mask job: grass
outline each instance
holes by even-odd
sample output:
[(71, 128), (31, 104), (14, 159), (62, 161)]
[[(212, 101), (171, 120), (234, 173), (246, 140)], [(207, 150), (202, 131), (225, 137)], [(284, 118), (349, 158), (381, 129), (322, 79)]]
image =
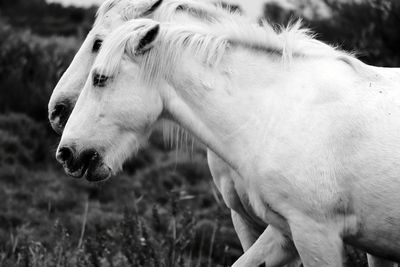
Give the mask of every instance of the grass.
[(0, 266), (151, 266), (230, 266), (241, 253), (240, 245), (232, 226), (227, 208), (214, 198), (215, 189), (206, 163), (204, 151), (196, 150), (190, 158), (186, 153), (178, 154), (161, 146), (150, 146), (126, 166), (127, 172), (100, 184), (91, 184), (83, 180), (76, 180), (64, 175), (57, 165), (36, 166), (27, 168), (20, 164), (4, 165), (0, 166)]
[[(222, 255), (217, 251), (219, 247), (215, 245), (216, 235), (221, 230), (218, 223), (209, 223), (213, 230), (211, 236), (206, 236), (207, 227), (199, 227), (195, 216), (187, 210), (181, 210), (177, 205), (177, 196), (172, 193), (167, 214), (160, 214), (160, 209), (153, 205), (150, 217), (140, 215), (137, 210), (126, 208), (121, 218), (113, 221), (113, 223), (104, 227), (97, 225), (88, 227), (85, 223), (89, 220), (86, 215), (82, 216), (82, 229), (89, 227), (89, 231), (85, 233), (77, 240), (72, 236), (68, 229), (63, 226), (59, 220), (55, 220), (50, 233), (49, 240), (45, 242), (30, 240), (30, 235), (27, 226), (18, 227), (10, 234), (10, 238), (1, 252), (0, 266), (132, 266), (228, 266), (228, 262), (217, 262), (221, 259), (214, 260), (214, 254)], [(196, 244), (201, 237), (200, 246)]]

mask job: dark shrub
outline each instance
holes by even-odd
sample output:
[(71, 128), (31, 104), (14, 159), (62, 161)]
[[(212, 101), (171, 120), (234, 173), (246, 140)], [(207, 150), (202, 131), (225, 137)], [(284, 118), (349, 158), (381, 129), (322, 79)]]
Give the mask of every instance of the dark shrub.
[(9, 113), (11, 114), (0, 115), (0, 164), (14, 164), (19, 163), (23, 165), (30, 165), (31, 163), (39, 161), (43, 159), (46, 153), (47, 144), (46, 143), (45, 132), (42, 126), (27, 116), (23, 114)]
[(23, 146), (19, 138), (12, 135), (8, 132), (0, 130), (0, 166), (20, 164), (27, 165), (31, 163), (31, 153), (27, 148)]
[(400, 66), (400, 46), (398, 45), (400, 41), (400, 1), (396, 0), (373, 0), (357, 1), (355, 0), (343, 1), (323, 0), (331, 8), (332, 16), (328, 19), (307, 21), (308, 23), (318, 35), (319, 38), (332, 44), (336, 44), (341, 46), (348, 51), (355, 51), (360, 59), (369, 64), (381, 66)]
[(3, 23), (0, 19), (0, 112), (18, 112), (27, 114), (31, 117), (43, 121), (47, 120), (47, 104), (51, 93), (55, 85), (72, 58), (76, 49), (76, 43), (67, 39), (53, 38), (47, 40), (33, 35), (28, 31), (18, 31)]

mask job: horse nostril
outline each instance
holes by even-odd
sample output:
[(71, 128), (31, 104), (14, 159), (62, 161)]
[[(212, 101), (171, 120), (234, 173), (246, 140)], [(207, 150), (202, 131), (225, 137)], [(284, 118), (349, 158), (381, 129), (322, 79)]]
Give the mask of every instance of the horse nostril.
[(56, 132), (61, 133), (63, 128), (64, 128), (70, 114), (72, 110), (71, 105), (69, 102), (64, 101), (64, 102), (57, 103), (54, 108), (50, 115), (50, 121), (53, 127), (56, 131)]
[(72, 148), (68, 147), (62, 147), (60, 148), (59, 148), (56, 155), (56, 159), (61, 163), (66, 163), (70, 162), (73, 158), (73, 156), (74, 152), (73, 152)]
[(56, 105), (55, 106), (51, 114), (51, 120), (53, 120), (57, 117), (61, 117), (63, 113), (67, 108), (65, 103), (60, 103)]

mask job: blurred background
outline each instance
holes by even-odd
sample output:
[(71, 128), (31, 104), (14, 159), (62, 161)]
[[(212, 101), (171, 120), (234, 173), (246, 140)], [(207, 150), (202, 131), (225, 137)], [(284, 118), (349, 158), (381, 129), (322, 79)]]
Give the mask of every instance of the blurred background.
[[(69, 64), (92, 25), (99, 1), (54, 0), (50, 3), (43, 0), (0, 0), (0, 266), (225, 266), (229, 266), (242, 252), (231, 222), (230, 215), (212, 181), (206, 161), (204, 149), (199, 145), (195, 145), (191, 153), (164, 143), (159, 132), (154, 133), (148, 146), (126, 164), (124, 173), (101, 184), (90, 184), (83, 180), (76, 180), (66, 176), (53, 157), (59, 137), (51, 130), (47, 120), (47, 105), (51, 92), (63, 72)], [(400, 66), (400, 0), (312, 0), (284, 1), (238, 0), (225, 3), (225, 7), (241, 11), (255, 20), (266, 19), (276, 25), (285, 24), (292, 18), (303, 18), (304, 25), (316, 32), (319, 39), (353, 52), (366, 63), (381, 66)], [(352, 266), (366, 266), (365, 255), (348, 247), (348, 256)]]

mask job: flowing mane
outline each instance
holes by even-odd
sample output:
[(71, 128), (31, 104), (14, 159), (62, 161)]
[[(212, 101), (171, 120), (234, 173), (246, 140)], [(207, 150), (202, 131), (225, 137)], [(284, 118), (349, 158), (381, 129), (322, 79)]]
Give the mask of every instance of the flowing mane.
[[(177, 30), (176, 35), (172, 34), (164, 34), (163, 43), (170, 43), (176, 45), (180, 43), (178, 47), (169, 47), (167, 55), (163, 49), (163, 58), (174, 58), (174, 51), (180, 53), (184, 50), (191, 49), (195, 46), (202, 50), (207, 50), (208, 57), (213, 53), (210, 49), (200, 48), (200, 42), (206, 46), (207, 41), (203, 42), (198, 40), (199, 44), (195, 45), (194, 39), (199, 39), (198, 34), (194, 34), (201, 26), (216, 36), (224, 36), (225, 40), (229, 42), (231, 48), (238, 46), (261, 52), (280, 55), (283, 63), (286, 65), (292, 61), (293, 56), (332, 56), (336, 55), (347, 63), (356, 65), (349, 55), (319, 41), (315, 40), (308, 29), (302, 28), (300, 22), (294, 23), (286, 28), (282, 28), (278, 31), (269, 24), (264, 21), (261, 26), (250, 23), (247, 18), (243, 17), (239, 13), (230, 11), (221, 7), (221, 5), (213, 5), (206, 3), (193, 0), (160, 0), (155, 2), (156, 9), (150, 11), (155, 21), (166, 22), (173, 21), (174, 16), (181, 13), (189, 14), (204, 25), (196, 24), (198, 29), (191, 29), (189, 28)], [(134, 1), (122, 0), (108, 0), (102, 4), (97, 13), (96, 23), (98, 23), (106, 17), (109, 11), (119, 6), (121, 18), (126, 21), (137, 18), (138, 14), (138, 3)], [(129, 36), (130, 27), (128, 25), (125, 31), (119, 31), (113, 35), (112, 39), (121, 39), (115, 41), (113, 48), (109, 53), (116, 52), (119, 59), (122, 56), (121, 51), (116, 51), (116, 46), (123, 50), (125, 46), (123, 43), (129, 41), (124, 36)], [(113, 73), (118, 64), (113, 60), (107, 60), (110, 65), (109, 70)], [(169, 61), (165, 62), (171, 65), (167, 66), (162, 65), (165, 69), (169, 69), (174, 61)], [(210, 38), (206, 31), (202, 31), (204, 38)], [(159, 57), (154, 57), (155, 60), (160, 60)], [(183, 43), (178, 40), (187, 40)], [(200, 51), (194, 51), (197, 55)], [(154, 69), (153, 74), (158, 73)], [(187, 47), (186, 43), (192, 45)], [(221, 50), (221, 46), (216, 50)], [(168, 48), (167, 44), (164, 49)], [(194, 42), (187, 42), (191, 40)]]
[[(289, 64), (293, 57), (313, 57), (311, 56), (346, 58), (351, 64), (351, 57), (346, 53), (314, 39), (307, 29), (302, 29), (300, 21), (278, 32), (268, 24), (261, 25), (244, 24), (234, 19), (222, 23), (216, 23), (212, 29), (198, 26), (184, 26), (168, 23), (163, 23), (156, 43), (152, 49), (143, 55), (141, 77), (151, 85), (157, 84), (162, 78), (169, 77), (174, 71), (176, 65), (184, 52), (189, 52), (211, 67), (217, 66), (226, 52), (237, 47), (250, 50), (259, 53), (278, 55), (283, 64)], [(113, 76), (118, 69), (120, 60), (125, 52), (129, 56), (134, 56), (135, 52), (130, 45), (130, 41), (138, 27), (137, 22), (131, 21), (118, 28), (107, 38), (95, 64), (99, 67), (104, 75)]]

